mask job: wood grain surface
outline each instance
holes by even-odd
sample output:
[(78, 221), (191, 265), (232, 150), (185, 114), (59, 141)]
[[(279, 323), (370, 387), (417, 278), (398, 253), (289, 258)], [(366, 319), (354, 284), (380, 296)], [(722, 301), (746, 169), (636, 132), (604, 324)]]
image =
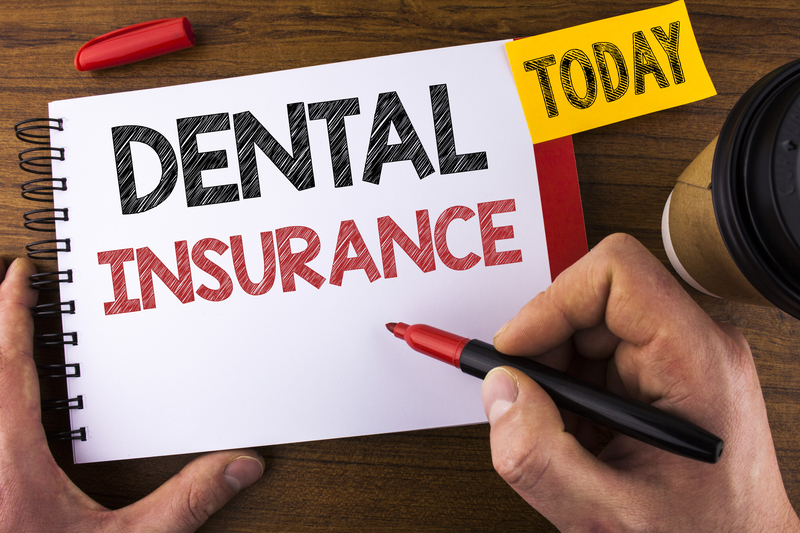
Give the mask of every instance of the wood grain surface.
[[(33, 207), (19, 196), (19, 184), (27, 178), (17, 167), (17, 152), (26, 147), (14, 137), (13, 123), (25, 118), (46, 115), (48, 101), (280, 70), (368, 57), (538, 34), (662, 4), (657, 2), (506, 0), (452, 0), (286, 1), (226, 0), (222, 2), (143, 0), (39, 0), (5, 4), (0, 22), (0, 127), (0, 256), (7, 262), (23, 253), (25, 244), (37, 238), (22, 227), (22, 212)], [(202, 528), (203, 532), (300, 531), (553, 531), (553, 527), (510, 489), (492, 470), (487, 424), (474, 426), (260, 448), (267, 461), (266, 476), (256, 485), (240, 494)], [(573, 136), (590, 247), (613, 232), (627, 232), (638, 238), (661, 260), (667, 263), (660, 236), (662, 207), (679, 173), (719, 131), (728, 111), (745, 90), (769, 71), (800, 56), (800, 8), (795, 0), (686, 0), (697, 41), (719, 95), (702, 101)], [(790, 498), (797, 508), (800, 504), (800, 385), (800, 322), (779, 311), (726, 302), (690, 292), (711, 317), (737, 325), (750, 342), (760, 374), (780, 464)], [(143, 21), (176, 16), (188, 16), (198, 37), (194, 48), (140, 63), (94, 73), (77, 72), (72, 61), (81, 44), (112, 29)], [(191, 458), (183, 456), (72, 466), (69, 444), (55, 442), (51, 446), (60, 465), (83, 490), (103, 504), (116, 509), (143, 497), (179, 470)], [(42, 381), (42, 397), (58, 397), (64, 384)], [(67, 426), (64, 416), (48, 414), (43, 421), (49, 430)], [(40, 362), (57, 361), (61, 354), (41, 350), (35, 355)], [(58, 325), (39, 319), (38, 331), (58, 331)], [(38, 261), (39, 270), (53, 269), (54, 263)]]

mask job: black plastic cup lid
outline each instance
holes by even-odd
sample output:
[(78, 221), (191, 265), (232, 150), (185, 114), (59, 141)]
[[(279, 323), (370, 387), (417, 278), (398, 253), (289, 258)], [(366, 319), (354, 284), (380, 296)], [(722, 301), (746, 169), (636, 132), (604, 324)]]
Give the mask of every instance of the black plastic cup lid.
[(736, 104), (723, 125), (715, 152), (712, 170), (712, 196), (716, 216), (722, 238), (738, 268), (761, 295), (779, 308), (800, 319), (800, 59), (774, 70), (750, 88)]

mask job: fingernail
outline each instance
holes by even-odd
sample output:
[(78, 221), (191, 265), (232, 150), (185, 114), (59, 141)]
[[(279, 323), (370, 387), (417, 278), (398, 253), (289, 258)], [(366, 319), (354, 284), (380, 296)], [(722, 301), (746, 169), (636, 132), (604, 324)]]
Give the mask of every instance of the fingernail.
[(518, 395), (518, 383), (516, 377), (504, 368), (500, 367), (492, 370), (485, 376), (482, 388), (482, 397), (485, 411), (488, 421), (492, 425), (504, 414), (506, 413), (516, 400)]
[(6, 275), (9, 275), (16, 267), (18, 263), (19, 259), (17, 258), (10, 264), (6, 271)]
[(226, 466), (224, 473), (224, 478), (231, 490), (235, 493), (251, 485), (263, 476), (264, 466), (257, 458), (250, 456), (241, 456), (236, 458)]

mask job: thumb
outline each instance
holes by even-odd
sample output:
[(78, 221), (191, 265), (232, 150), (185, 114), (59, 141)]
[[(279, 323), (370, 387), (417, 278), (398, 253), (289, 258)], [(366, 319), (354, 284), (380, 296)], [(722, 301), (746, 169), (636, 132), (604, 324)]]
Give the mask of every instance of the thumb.
[(494, 468), (504, 480), (532, 506), (561, 530), (583, 529), (594, 519), (598, 501), (613, 483), (614, 472), (584, 448), (566, 431), (559, 410), (544, 390), (526, 375), (506, 367), (494, 369), (485, 377), (482, 388), (482, 397), (485, 410), (491, 426), (490, 438)]
[(262, 476), (265, 468), (265, 461), (257, 452), (250, 450), (235, 450), (206, 454), (192, 461), (177, 474), (145, 498), (121, 510), (119, 520), (120, 531), (153, 531), (175, 533), (193, 532), (207, 521), (210, 516), (224, 506), (236, 493), (252, 484)]

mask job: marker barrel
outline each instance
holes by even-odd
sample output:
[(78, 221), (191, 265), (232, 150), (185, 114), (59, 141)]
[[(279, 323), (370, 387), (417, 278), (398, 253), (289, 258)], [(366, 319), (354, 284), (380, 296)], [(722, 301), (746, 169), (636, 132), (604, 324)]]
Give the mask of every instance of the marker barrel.
[(673, 453), (708, 463), (717, 463), (722, 453), (725, 444), (720, 438), (702, 428), (676, 416), (639, 401), (621, 397), (604, 389), (578, 380), (560, 371), (526, 358), (505, 355), (495, 350), (492, 345), (478, 340), (471, 340), (462, 349), (460, 357), (460, 367), (463, 372), (483, 379), (491, 369), (501, 366), (508, 366), (521, 371), (538, 383), (550, 396), (558, 407), (625, 435)]

